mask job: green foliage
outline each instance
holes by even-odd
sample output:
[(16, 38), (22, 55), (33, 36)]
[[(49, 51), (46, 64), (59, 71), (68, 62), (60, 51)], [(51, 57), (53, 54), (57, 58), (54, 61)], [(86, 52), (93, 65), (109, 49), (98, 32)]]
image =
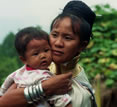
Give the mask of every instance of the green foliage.
[(4, 40), (2, 46), (1, 44), (1, 48), (0, 55), (5, 56), (13, 57), (16, 56), (15, 48), (14, 45), (14, 41), (15, 37), (14, 33), (10, 32)]
[(14, 33), (10, 32), (6, 37), (4, 40), (2, 45), (0, 45), (0, 86), (4, 80), (8, 74), (9, 74), (20, 67), (22, 64), (19, 59), (15, 49), (14, 46), (14, 41), (15, 37)]
[(0, 84), (3, 82), (6, 76), (18, 68), (18, 65), (17, 60), (14, 56), (14, 58), (6, 57), (2, 57), (0, 63), (0, 67), (1, 65), (0, 70), (0, 77), (3, 77), (1, 78), (0, 79)]
[(95, 36), (91, 40), (88, 46), (87, 47), (86, 52), (82, 53), (81, 56), (80, 63), (82, 64), (86, 71), (88, 75), (90, 80), (94, 80), (94, 79), (97, 74), (101, 74), (104, 80), (105, 80), (105, 84), (109, 87), (110, 87), (114, 86), (117, 80), (117, 45), (117, 10), (110, 8), (110, 6), (108, 5), (101, 6), (97, 5), (95, 7), (95, 11), (98, 15), (95, 22), (93, 29), (93, 36)]

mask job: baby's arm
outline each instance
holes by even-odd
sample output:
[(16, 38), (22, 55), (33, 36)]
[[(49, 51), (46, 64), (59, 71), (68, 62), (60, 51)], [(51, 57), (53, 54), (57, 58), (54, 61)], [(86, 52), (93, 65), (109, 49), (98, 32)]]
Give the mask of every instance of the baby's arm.
[(0, 96), (3, 96), (4, 94), (8, 89), (14, 82), (13, 78), (11, 76), (12, 74), (8, 76), (3, 83), (0, 89)]

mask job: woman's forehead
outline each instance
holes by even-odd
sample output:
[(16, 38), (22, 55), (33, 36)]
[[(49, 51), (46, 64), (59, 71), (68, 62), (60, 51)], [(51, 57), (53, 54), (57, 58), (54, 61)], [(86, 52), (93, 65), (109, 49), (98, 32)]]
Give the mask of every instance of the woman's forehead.
[(66, 17), (57, 19), (56, 20), (53, 25), (53, 27), (57, 27), (62, 24), (69, 26), (71, 26), (71, 19), (69, 17)]
[(60, 28), (65, 28), (70, 30), (71, 28), (72, 30), (72, 26), (71, 19), (69, 18), (62, 18), (64, 19), (60, 19), (56, 20), (54, 24), (53, 25), (53, 29), (54, 29), (57, 28), (55, 29)]
[(79, 30), (80, 32), (80, 26), (78, 21), (78, 23), (72, 22), (71, 18), (67, 17), (64, 17), (64, 18), (56, 20), (54, 24), (53, 25), (52, 32), (57, 32), (55, 33), (60, 32), (67, 34), (74, 34), (74, 35), (78, 34)]

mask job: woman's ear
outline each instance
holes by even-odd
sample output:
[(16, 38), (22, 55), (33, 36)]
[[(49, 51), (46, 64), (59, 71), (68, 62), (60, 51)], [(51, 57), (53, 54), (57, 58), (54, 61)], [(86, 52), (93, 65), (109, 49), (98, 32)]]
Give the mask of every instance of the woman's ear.
[(83, 41), (80, 46), (80, 52), (84, 50), (87, 46), (88, 45), (88, 41)]
[(26, 60), (25, 57), (21, 56), (19, 56), (20, 60), (25, 64), (26, 64)]

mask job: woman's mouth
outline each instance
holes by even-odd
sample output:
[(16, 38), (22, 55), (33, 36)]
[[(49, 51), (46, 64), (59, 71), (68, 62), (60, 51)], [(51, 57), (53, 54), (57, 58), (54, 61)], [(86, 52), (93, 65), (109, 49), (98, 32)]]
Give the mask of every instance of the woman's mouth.
[(56, 50), (54, 50), (52, 51), (53, 55), (60, 56), (62, 56), (64, 53), (60, 51)]

